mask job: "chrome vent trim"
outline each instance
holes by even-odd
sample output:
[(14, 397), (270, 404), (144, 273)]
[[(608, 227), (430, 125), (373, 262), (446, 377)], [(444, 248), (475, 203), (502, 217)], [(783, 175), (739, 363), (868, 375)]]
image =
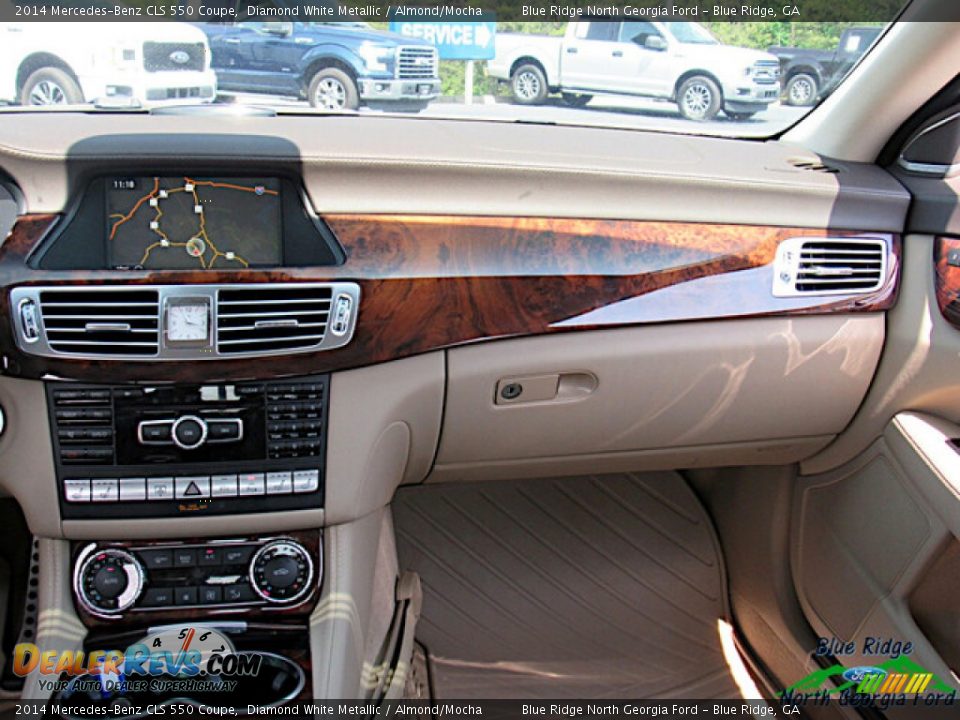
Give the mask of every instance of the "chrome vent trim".
[(886, 282), (889, 257), (889, 248), (887, 242), (881, 238), (856, 237), (844, 238), (809, 238), (790, 238), (779, 245), (774, 263), (773, 295), (777, 297), (789, 297), (825, 295), (857, 295), (877, 292)]
[[(354, 282), (325, 283), (261, 283), (210, 285), (52, 286), (17, 287), (10, 291), (11, 317), (18, 347), (25, 353), (53, 358), (158, 361), (208, 360), (279, 355), (327, 350), (346, 345), (353, 337), (359, 305), (361, 288)], [(162, 327), (168, 300), (186, 298), (205, 304), (210, 308), (210, 343), (188, 346), (168, 342)]]

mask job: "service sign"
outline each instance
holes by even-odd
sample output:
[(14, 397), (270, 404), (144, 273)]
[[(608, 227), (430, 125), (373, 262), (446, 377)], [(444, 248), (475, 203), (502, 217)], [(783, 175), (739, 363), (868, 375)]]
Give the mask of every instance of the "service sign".
[(441, 59), (458, 60), (489, 60), (495, 56), (495, 46), (496, 22), (489, 21), (441, 22), (413, 22), (390, 20), (390, 30), (405, 36), (425, 40), (435, 46)]

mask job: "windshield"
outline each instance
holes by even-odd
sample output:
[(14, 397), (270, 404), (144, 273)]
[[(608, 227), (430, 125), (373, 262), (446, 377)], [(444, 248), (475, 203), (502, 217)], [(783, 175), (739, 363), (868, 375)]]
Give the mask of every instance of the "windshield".
[(713, 45), (719, 44), (718, 40), (712, 36), (708, 30), (698, 23), (690, 22), (666, 22), (665, 25), (673, 37), (682, 44)]
[(190, 113), (353, 114), (593, 126), (754, 138), (771, 137), (789, 128), (832, 93), (882, 38), (889, 23), (873, 15), (806, 21), (803, 4), (758, 14), (732, 2), (694, 3), (698, 20), (661, 20), (673, 5), (652, 3), (642, 14), (630, 3), (611, 6), (622, 18), (585, 19), (578, 1), (525, 11), (501, 0), (495, 16), (463, 16), (441, 3), (419, 2), (416, 12), (401, 5), (385, 6), (340, 0), (263, 0), (255, 6), (239, 0), (170, 0), (155, 6), (144, 0), (113, 0), (108, 4), (142, 20), (109, 19), (103, 0), (47, 0), (30, 10), (0, 2), (0, 113), (62, 110), (76, 106), (99, 112), (170, 113), (189, 105)]

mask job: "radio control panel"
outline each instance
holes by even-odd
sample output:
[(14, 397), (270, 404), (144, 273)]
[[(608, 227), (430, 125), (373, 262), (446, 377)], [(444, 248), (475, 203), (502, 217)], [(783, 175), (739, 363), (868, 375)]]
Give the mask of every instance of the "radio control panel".
[(56, 456), (62, 515), (65, 519), (161, 517), (191, 513), (224, 514), (321, 507), (323, 498), (328, 376), (316, 376), (288, 381), (190, 386), (82, 386), (64, 383), (48, 383), (48, 399)]

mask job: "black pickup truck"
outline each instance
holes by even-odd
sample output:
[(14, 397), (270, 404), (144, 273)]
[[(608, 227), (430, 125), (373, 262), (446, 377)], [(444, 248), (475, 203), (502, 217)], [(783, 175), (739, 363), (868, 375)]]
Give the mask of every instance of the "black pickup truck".
[(770, 47), (768, 51), (779, 58), (781, 63), (781, 75), (784, 100), (788, 105), (803, 106), (814, 105), (818, 99), (830, 93), (875, 41), (882, 31), (883, 27), (854, 27), (843, 31), (837, 47), (831, 51), (779, 46)]

